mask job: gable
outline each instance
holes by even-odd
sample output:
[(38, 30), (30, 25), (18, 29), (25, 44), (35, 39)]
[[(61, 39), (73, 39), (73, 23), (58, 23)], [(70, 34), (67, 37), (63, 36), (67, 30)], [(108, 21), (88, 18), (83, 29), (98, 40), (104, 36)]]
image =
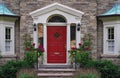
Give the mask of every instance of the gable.
[(33, 17), (41, 16), (39, 15), (45, 14), (54, 10), (59, 10), (72, 15), (79, 17), (81, 17), (84, 13), (80, 11), (69, 7), (58, 3), (54, 3), (52, 4), (47, 6), (40, 9), (34, 11), (29, 14)]

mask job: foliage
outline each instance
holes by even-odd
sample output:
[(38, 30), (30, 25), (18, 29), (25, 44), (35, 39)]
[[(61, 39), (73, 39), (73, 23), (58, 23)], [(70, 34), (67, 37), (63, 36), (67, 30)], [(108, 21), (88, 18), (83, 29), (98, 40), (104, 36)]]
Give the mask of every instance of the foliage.
[(0, 71), (0, 78), (16, 78), (16, 73), (20, 68), (24, 67), (28, 67), (30, 66), (23, 61), (19, 61), (11, 60), (12, 61), (8, 61), (4, 66), (1, 66)]
[(101, 78), (99, 77), (95, 74), (91, 73), (90, 73), (86, 75), (84, 75), (82, 74), (76, 77), (73, 78)]
[(86, 65), (91, 59), (90, 54), (87, 52), (83, 52), (81, 53), (76, 55), (76, 61), (79, 62), (81, 67), (85, 67), (83, 66)]
[(73, 46), (69, 52), (71, 60), (73, 61), (71, 62), (76, 62), (84, 65), (85, 64), (91, 59), (90, 54), (90, 53), (92, 49), (91, 44), (92, 46), (92, 35), (90, 34), (85, 35), (85, 38), (83, 39), (83, 43), (79, 43), (79, 48), (74, 47)]
[(34, 46), (36, 44), (31, 44), (31, 39), (29, 35), (25, 35), (24, 40), (25, 38), (25, 44), (24, 42), (25, 46), (24, 48), (25, 50), (25, 55), (24, 59), (20, 61), (16, 60), (17, 61), (13, 60), (9, 61), (4, 65), (0, 67), (0, 78), (16, 78), (16, 73), (19, 69), (24, 68), (28, 68), (32, 67), (33, 63), (36, 61), (37, 57), (38, 56), (42, 56), (43, 53), (42, 53), (44, 50), (41, 45), (37, 48), (39, 49), (35, 49)]
[(24, 46), (25, 54), (24, 61), (26, 61), (29, 65), (34, 66), (34, 63), (36, 63), (38, 58), (38, 57), (43, 56), (44, 49), (42, 45), (39, 45), (38, 48), (35, 48), (35, 44), (33, 43), (32, 42), (30, 36), (26, 34), (26, 36), (24, 38)]
[(97, 60), (92, 60), (91, 55), (90, 57), (90, 53), (92, 49), (91, 44), (92, 46), (92, 37), (89, 33), (88, 36), (87, 34), (83, 40), (83, 41), (84, 42), (79, 44), (79, 48), (73, 47), (72, 48), (69, 52), (70, 52), (70, 56), (73, 60), (75, 62), (79, 62), (81, 67), (88, 68), (94, 68), (98, 70), (101, 74), (101, 78), (120, 78), (120, 66), (118, 66), (114, 64), (110, 61), (106, 60), (99, 60), (95, 61)]
[(33, 76), (26, 73), (21, 74), (18, 78), (37, 78)]
[(85, 66), (86, 67), (90, 67), (95, 68), (99, 71), (101, 72), (101, 77), (104, 78), (119, 78), (120, 76), (120, 66), (118, 66), (114, 64), (110, 61), (106, 60), (100, 60), (96, 61), (92, 60), (88, 62)]

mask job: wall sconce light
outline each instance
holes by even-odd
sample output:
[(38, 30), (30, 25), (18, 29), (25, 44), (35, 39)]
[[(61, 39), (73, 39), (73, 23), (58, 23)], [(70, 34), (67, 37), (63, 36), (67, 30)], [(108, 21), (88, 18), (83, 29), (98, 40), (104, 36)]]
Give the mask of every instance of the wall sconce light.
[(80, 31), (80, 26), (81, 26), (79, 22), (77, 25), (77, 31)]
[(36, 24), (34, 22), (33, 27), (34, 31), (36, 31)]

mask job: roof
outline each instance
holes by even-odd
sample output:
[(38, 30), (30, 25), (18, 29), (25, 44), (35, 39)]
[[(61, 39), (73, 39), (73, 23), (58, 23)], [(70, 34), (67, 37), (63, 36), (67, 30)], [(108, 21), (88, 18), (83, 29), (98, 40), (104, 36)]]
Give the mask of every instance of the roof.
[(47, 6), (40, 9), (34, 11), (30, 13), (30, 15), (35, 16), (44, 14), (57, 9), (58, 10), (60, 10), (73, 15), (80, 16), (81, 18), (81, 15), (85, 14), (83, 12), (69, 7), (61, 4), (59, 3), (54, 3), (52, 4), (51, 4)]
[(120, 15), (120, 3), (116, 3), (111, 9), (104, 13), (99, 16), (103, 16), (116, 15)]
[(1, 3), (0, 4), (0, 15), (6, 15), (15, 16), (17, 15), (13, 13), (5, 4)]

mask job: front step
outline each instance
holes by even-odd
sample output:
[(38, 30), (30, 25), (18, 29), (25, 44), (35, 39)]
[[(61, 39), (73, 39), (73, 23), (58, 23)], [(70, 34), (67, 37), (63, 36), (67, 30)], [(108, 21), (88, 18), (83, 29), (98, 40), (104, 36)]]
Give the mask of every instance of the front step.
[(38, 75), (37, 73), (38, 78), (72, 78), (75, 72), (75, 69), (69, 69), (71, 68), (67, 69), (63, 69), (59, 68), (61, 69), (56, 68), (58, 69), (54, 68), (56, 69), (52, 68), (48, 69), (42, 68), (43, 69), (38, 69)]
[(53, 68), (57, 69), (61, 69), (72, 68), (72, 65), (40, 65), (39, 68), (44, 68), (49, 69)]

